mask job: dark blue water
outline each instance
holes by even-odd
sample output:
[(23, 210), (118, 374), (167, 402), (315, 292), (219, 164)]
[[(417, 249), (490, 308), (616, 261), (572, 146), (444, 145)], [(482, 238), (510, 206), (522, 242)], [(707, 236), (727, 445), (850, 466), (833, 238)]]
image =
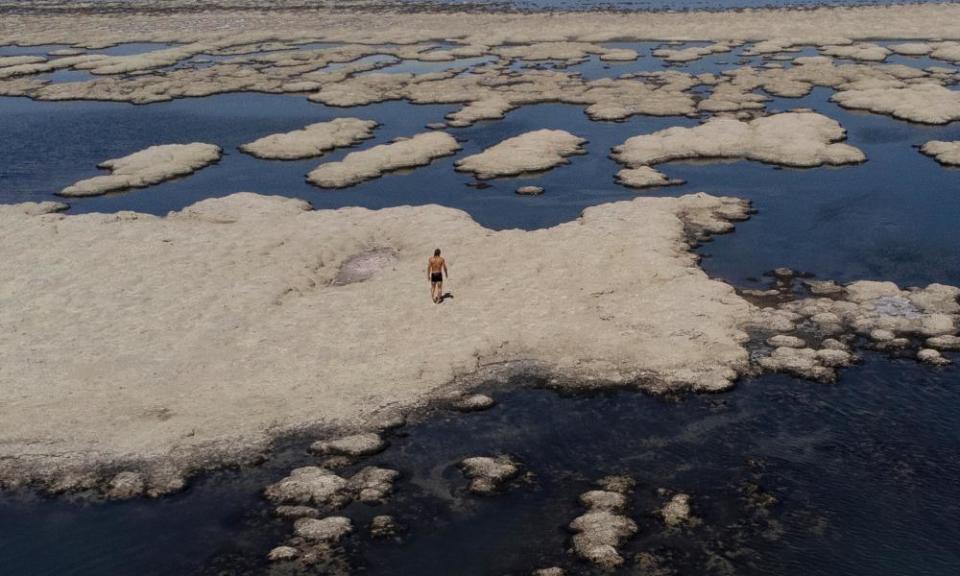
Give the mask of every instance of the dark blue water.
[[(745, 382), (731, 394), (664, 400), (626, 391), (581, 397), (515, 385), (493, 391), (500, 404), (489, 412), (466, 414), (440, 412), (392, 437), (390, 449), (366, 462), (401, 470), (395, 495), (383, 506), (352, 505), (343, 512), (352, 518), (358, 532), (348, 540), (349, 559), (364, 574), (527, 574), (534, 568), (558, 564), (576, 574), (591, 573), (565, 553), (569, 536), (563, 527), (581, 512), (575, 498), (604, 474), (628, 474), (638, 481), (629, 512), (641, 530), (623, 549), (629, 575), (634, 553), (651, 551), (679, 573), (726, 574), (710, 567), (723, 557), (736, 574), (902, 576), (953, 576), (960, 567), (960, 527), (955, 521), (960, 509), (960, 423), (958, 369), (932, 370), (912, 362), (869, 357), (864, 364), (845, 371), (840, 384), (827, 386), (775, 375)], [(0, 497), (0, 551), (6, 575), (259, 573), (265, 569), (264, 554), (289, 534), (289, 524), (271, 518), (258, 490), (286, 474), (288, 467), (313, 462), (305, 451), (294, 448), (260, 468), (216, 473), (194, 483), (187, 492), (158, 502), (88, 504)], [(502, 495), (485, 499), (468, 496), (456, 464), (463, 457), (506, 452), (520, 459), (535, 479), (514, 484)], [(654, 513), (663, 502), (659, 488), (690, 493), (700, 526), (675, 534), (665, 532)], [(401, 542), (372, 541), (363, 533), (371, 516), (392, 513), (407, 529)], [(776, 502), (764, 507), (748, 497), (752, 492), (772, 496)]]
[[(366, 147), (423, 131), (426, 123), (440, 121), (457, 106), (415, 106), (400, 101), (347, 109), (328, 108), (293, 96), (232, 94), (145, 106), (90, 102), (50, 103), (8, 98), (0, 100), (0, 128), (8, 136), (0, 141), (0, 197), (4, 202), (56, 199), (53, 193), (78, 180), (102, 173), (95, 164), (160, 143), (201, 141), (220, 144), (226, 152), (222, 162), (186, 178), (121, 194), (71, 201), (71, 212), (134, 210), (162, 214), (207, 198), (245, 191), (303, 197), (319, 209), (354, 205), (375, 208), (409, 204), (436, 203), (465, 210), (480, 223), (491, 228), (540, 228), (571, 220), (590, 205), (635, 197), (637, 193), (614, 182), (618, 165), (608, 158), (609, 149), (633, 135), (697, 122), (693, 119), (636, 117), (622, 123), (592, 122), (576, 106), (549, 104), (525, 107), (509, 113), (505, 119), (450, 131), (463, 141), (463, 152), (411, 172), (392, 174), (343, 190), (322, 190), (307, 183), (304, 176), (322, 160), (337, 160), (350, 151), (342, 149), (322, 159), (285, 162), (259, 160), (239, 152), (235, 147), (267, 134), (291, 130), (346, 114), (382, 122), (375, 138), (360, 145)], [(903, 284), (960, 283), (960, 253), (957, 249), (956, 214), (960, 213), (960, 171), (944, 168), (913, 149), (931, 139), (960, 140), (960, 124), (932, 127), (911, 124), (878, 115), (846, 111), (827, 101), (829, 90), (819, 89), (804, 99), (777, 99), (768, 106), (772, 111), (808, 106), (839, 120), (848, 130), (850, 143), (865, 151), (868, 163), (840, 168), (785, 169), (749, 162), (660, 165), (662, 171), (688, 184), (645, 193), (655, 195), (674, 195), (698, 191), (753, 199), (759, 213), (738, 231), (707, 248), (706, 270), (738, 284), (776, 266), (788, 266), (838, 280), (889, 279)], [(490, 181), (486, 189), (468, 187), (475, 179), (452, 170), (455, 160), (507, 138), (536, 128), (562, 128), (589, 139), (588, 155), (572, 157), (570, 164), (539, 175)], [(544, 186), (548, 192), (539, 198), (517, 197), (515, 188), (528, 184)]]

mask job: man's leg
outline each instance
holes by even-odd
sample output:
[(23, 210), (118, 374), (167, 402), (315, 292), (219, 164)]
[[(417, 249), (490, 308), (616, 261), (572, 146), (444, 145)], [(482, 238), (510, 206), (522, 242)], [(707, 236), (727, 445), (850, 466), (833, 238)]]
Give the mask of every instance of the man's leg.
[(442, 302), (443, 296), (442, 281), (437, 283), (437, 301), (438, 303)]
[(435, 304), (437, 301), (437, 283), (435, 282), (431, 282), (431, 297)]

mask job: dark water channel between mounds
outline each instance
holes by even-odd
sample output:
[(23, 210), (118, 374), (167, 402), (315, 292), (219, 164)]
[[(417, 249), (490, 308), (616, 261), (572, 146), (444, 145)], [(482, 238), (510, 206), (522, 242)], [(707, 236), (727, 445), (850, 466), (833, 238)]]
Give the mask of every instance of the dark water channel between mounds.
[[(348, 555), (358, 574), (526, 574), (539, 566), (562, 565), (575, 575), (593, 572), (565, 552), (570, 536), (563, 527), (582, 512), (576, 498), (604, 474), (628, 474), (638, 482), (628, 510), (640, 531), (622, 550), (627, 562), (620, 574), (642, 574), (632, 560), (640, 552), (653, 553), (665, 567), (683, 574), (883, 575), (954, 575), (960, 563), (960, 529), (955, 520), (960, 511), (959, 390), (957, 368), (931, 370), (912, 361), (892, 361), (870, 356), (863, 364), (846, 371), (838, 385), (820, 385), (783, 376), (768, 376), (746, 382), (729, 394), (660, 399), (628, 391), (568, 396), (546, 389), (516, 385), (488, 390), (500, 403), (489, 411), (469, 414), (443, 411), (394, 434), (386, 451), (355, 466), (375, 464), (402, 471), (394, 496), (381, 506), (354, 504), (343, 511), (358, 529), (348, 540)], [(0, 502), (0, 550), (7, 574), (253, 574), (268, 570), (264, 554), (289, 534), (289, 523), (273, 518), (259, 491), (294, 466), (316, 462), (301, 445), (286, 448), (260, 468), (212, 473), (194, 483), (186, 492), (158, 501), (94, 504), (5, 496)], [(533, 479), (514, 482), (501, 494), (488, 497), (469, 496), (456, 463), (466, 456), (508, 453), (520, 460)], [(669, 531), (655, 514), (666, 498), (657, 489), (690, 493), (698, 526)], [(364, 532), (374, 514), (392, 514), (406, 529), (399, 541), (372, 541)]]

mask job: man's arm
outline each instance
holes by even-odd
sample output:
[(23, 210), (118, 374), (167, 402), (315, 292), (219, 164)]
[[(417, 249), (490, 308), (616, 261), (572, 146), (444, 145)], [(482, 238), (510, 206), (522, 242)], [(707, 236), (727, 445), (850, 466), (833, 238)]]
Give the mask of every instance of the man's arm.
[(442, 264), (442, 268), (444, 273), (446, 277), (449, 277), (449, 273), (447, 267), (445, 259), (444, 259)]
[(426, 271), (428, 280), (431, 280), (431, 264), (428, 259), (428, 263)]

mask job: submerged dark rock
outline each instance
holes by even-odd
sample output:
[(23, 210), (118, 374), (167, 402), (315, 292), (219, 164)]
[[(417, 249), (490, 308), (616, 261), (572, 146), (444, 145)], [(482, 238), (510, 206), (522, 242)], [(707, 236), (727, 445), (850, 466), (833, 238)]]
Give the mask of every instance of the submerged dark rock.
[(374, 517), (371, 521), (369, 530), (371, 537), (378, 538), (386, 538), (395, 536), (400, 531), (400, 527), (392, 516), (388, 515), (379, 515)]
[(520, 195), (529, 196), (536, 196), (544, 194), (544, 188), (537, 186), (523, 186), (516, 189), (516, 194)]

